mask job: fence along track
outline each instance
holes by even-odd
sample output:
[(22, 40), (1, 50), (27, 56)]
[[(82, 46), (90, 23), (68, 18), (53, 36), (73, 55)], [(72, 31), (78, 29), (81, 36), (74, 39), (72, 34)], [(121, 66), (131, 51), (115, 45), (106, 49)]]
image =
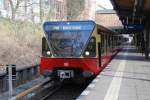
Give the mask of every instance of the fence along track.
[[(38, 77), (39, 77), (39, 65), (32, 65), (34, 66), (29, 66), (22, 69), (17, 69), (17, 74), (16, 72), (17, 76), (16, 74), (16, 80), (13, 81), (13, 86), (14, 88), (29, 81), (34, 79)], [(7, 75), (5, 71), (4, 70), (1, 74), (0, 72), (0, 93), (8, 91), (8, 88)]]

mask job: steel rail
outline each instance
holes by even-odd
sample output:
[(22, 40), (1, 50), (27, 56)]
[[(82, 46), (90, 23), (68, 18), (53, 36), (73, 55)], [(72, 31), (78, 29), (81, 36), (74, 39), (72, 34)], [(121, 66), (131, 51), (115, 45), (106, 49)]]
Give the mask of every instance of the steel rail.
[(27, 95), (33, 92), (34, 91), (35, 91), (41, 88), (45, 85), (52, 81), (50, 78), (46, 78), (46, 80), (41, 83), (38, 84), (33, 87), (26, 90), (11, 98), (11, 100), (20, 100)]
[(46, 100), (51, 96), (55, 94), (53, 93), (56, 93), (61, 87), (61, 85), (58, 85), (57, 87), (52, 90), (54, 91), (52, 91), (40, 99), (41, 100)]

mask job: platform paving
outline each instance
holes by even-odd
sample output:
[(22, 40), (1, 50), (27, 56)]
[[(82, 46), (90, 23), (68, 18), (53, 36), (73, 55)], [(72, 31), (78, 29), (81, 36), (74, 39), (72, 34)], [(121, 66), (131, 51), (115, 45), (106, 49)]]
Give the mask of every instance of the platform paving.
[(145, 60), (144, 55), (143, 57), (141, 53), (137, 53), (137, 52), (134, 46), (128, 46), (125, 46), (123, 50), (119, 53), (117, 55), (110, 63), (91, 83), (82, 93), (77, 99), (78, 100), (150, 100), (150, 60)]

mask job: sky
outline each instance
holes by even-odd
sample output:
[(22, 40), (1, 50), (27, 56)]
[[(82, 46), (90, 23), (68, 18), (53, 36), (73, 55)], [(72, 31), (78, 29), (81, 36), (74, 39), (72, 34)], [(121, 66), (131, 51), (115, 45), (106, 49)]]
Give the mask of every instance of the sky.
[(3, 7), (3, 2), (2, 4), (3, 0), (0, 0), (0, 11)]
[(0, 7), (2, 4), (2, 0), (0, 0)]
[[(110, 1), (111, 0), (96, 0), (96, 4), (101, 5), (103, 7), (107, 9), (113, 9), (113, 7)], [(102, 9), (104, 8), (98, 7), (96, 8), (98, 9)]]

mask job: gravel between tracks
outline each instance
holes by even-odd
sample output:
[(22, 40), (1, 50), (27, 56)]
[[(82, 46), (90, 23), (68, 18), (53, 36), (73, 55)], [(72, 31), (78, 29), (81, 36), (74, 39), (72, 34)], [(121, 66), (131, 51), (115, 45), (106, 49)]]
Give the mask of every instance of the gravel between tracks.
[(52, 95), (50, 96), (46, 99), (44, 100), (74, 100), (80, 95), (82, 91), (86, 88), (87, 84), (82, 84), (78, 85), (73, 83), (66, 83), (68, 84), (64, 83), (66, 84), (62, 84), (61, 88), (56, 92)]

